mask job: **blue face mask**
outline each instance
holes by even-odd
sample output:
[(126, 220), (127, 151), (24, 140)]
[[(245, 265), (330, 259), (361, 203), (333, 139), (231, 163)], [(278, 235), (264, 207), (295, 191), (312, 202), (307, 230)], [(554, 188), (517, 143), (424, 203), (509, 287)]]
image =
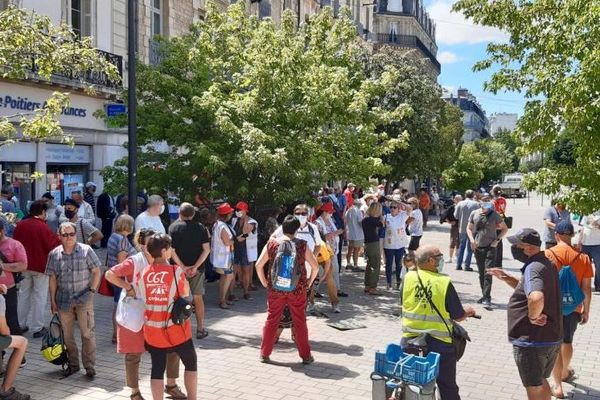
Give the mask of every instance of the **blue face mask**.
[(443, 257), (440, 257), (437, 264), (437, 271), (438, 273), (442, 273), (443, 270), (445, 265), (445, 261), (444, 261)]

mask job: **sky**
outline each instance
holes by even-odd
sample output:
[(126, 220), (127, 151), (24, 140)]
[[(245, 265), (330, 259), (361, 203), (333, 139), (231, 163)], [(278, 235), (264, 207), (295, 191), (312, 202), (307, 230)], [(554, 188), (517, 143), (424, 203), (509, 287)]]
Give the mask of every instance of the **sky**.
[(486, 47), (489, 42), (507, 41), (507, 35), (501, 31), (493, 28), (476, 25), (471, 20), (466, 20), (462, 14), (452, 12), (451, 8), (455, 0), (425, 0), (425, 5), (427, 10), (436, 23), (436, 40), (438, 47), (437, 59), (442, 65), (442, 71), (438, 81), (443, 87), (455, 93), (459, 87), (467, 88), (480, 102), (488, 117), (493, 113), (502, 112), (522, 114), (525, 101), (521, 94), (509, 92), (499, 92), (497, 95), (484, 91), (484, 82), (488, 80), (494, 68), (481, 72), (473, 72), (472, 67), (478, 61), (486, 58)]

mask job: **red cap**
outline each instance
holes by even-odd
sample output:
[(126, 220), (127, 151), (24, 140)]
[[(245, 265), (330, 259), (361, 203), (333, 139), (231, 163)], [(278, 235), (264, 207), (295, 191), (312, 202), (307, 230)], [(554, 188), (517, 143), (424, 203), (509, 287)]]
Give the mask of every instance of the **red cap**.
[(217, 211), (218, 215), (227, 215), (234, 212), (235, 210), (229, 205), (230, 204), (226, 202), (217, 207)]
[(246, 213), (249, 211), (249, 207), (247, 203), (243, 201), (239, 201), (236, 205), (235, 208), (236, 210), (240, 210), (246, 212)]
[(332, 202), (326, 202), (321, 205), (320, 210), (322, 212), (334, 213), (334, 207)]

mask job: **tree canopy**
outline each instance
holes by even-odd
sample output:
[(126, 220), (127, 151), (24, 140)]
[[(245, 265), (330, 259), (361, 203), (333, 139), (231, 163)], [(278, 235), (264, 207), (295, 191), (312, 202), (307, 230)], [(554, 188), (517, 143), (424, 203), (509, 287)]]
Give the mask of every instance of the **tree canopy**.
[(528, 153), (544, 152), (568, 135), (572, 143), (572, 156), (574, 163), (563, 163), (540, 169), (528, 179), (528, 184), (536, 190), (552, 195), (561, 192), (563, 198), (571, 209), (585, 213), (597, 210), (600, 199), (600, 106), (598, 95), (600, 88), (600, 49), (597, 44), (600, 40), (600, 3), (596, 1), (580, 0), (540, 0), (524, 1), (502, 0), (459, 0), (453, 7), (478, 23), (499, 28), (508, 33), (510, 39), (504, 43), (493, 43), (488, 45), (488, 58), (477, 63), (474, 68), (479, 71), (494, 66), (498, 68), (485, 87), (494, 93), (502, 90), (521, 91), (528, 99), (523, 115), (518, 124), (517, 133), (523, 140), (523, 149)]
[(485, 159), (474, 143), (468, 143), (463, 145), (457, 158), (451, 166), (442, 173), (442, 179), (444, 187), (461, 192), (476, 188), (484, 177), (482, 167), (485, 163)]
[[(365, 53), (347, 9), (336, 19), (328, 6), (297, 29), (293, 13), (285, 12), (280, 28), (270, 20), (261, 20), (246, 14), (243, 4), (233, 4), (224, 14), (209, 3), (206, 19), (193, 27), (188, 35), (162, 41), (160, 48), (162, 60), (158, 66), (140, 65), (137, 91), (140, 104), (138, 110), (140, 152), (138, 176), (140, 187), (161, 192), (169, 191), (182, 199), (188, 199), (198, 192), (213, 198), (225, 197), (275, 203), (280, 203), (307, 196), (312, 189), (332, 179), (351, 179), (365, 184), (372, 175), (386, 175), (390, 170), (381, 158), (404, 145), (404, 137), (390, 138), (384, 128), (406, 117), (412, 110), (405, 104), (384, 105), (382, 101), (398, 81), (400, 74), (393, 66), (386, 67), (377, 76), (367, 76), (363, 68)], [(121, 160), (113, 167), (107, 168), (102, 172), (110, 190), (117, 192), (125, 189), (126, 160)]]
[[(89, 38), (79, 39), (67, 25), (54, 26), (49, 18), (21, 8), (10, 7), (0, 12), (0, 76), (6, 79), (24, 79), (32, 77), (50, 80), (53, 74), (60, 73), (75, 77), (87, 73), (105, 73), (111, 81), (118, 81), (120, 78), (116, 67), (101, 57), (93, 47)], [(38, 140), (52, 138), (72, 143), (72, 138), (64, 134), (59, 122), (62, 109), (69, 104), (68, 93), (57, 91), (45, 102), (45, 106), (30, 113), (16, 113), (8, 117), (0, 117), (0, 145), (10, 144), (19, 139)], [(22, 135), (17, 135), (17, 125), (22, 129)], [(94, 87), (88, 86), (89, 91)]]

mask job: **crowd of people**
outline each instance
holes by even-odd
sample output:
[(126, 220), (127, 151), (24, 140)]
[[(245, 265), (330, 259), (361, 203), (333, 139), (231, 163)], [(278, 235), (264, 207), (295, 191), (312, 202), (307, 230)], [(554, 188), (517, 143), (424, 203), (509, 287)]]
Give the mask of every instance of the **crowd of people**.
[[(491, 195), (470, 191), (454, 197), (454, 204), (444, 211), (436, 189), (423, 188), (415, 195), (399, 187), (388, 192), (383, 184), (365, 193), (351, 183), (344, 187), (323, 188), (311, 204), (292, 204), (289, 215), (276, 208), (261, 225), (252, 215), (250, 204), (242, 200), (233, 205), (224, 200), (204, 208), (181, 202), (175, 216), (170, 218), (160, 195), (140, 196), (137, 200), (139, 214), (135, 219), (129, 215), (126, 196), (95, 195), (96, 184), (88, 181), (83, 192), (76, 190), (59, 206), (49, 192), (31, 204), (26, 215), (15, 225), (0, 217), (0, 294), (0, 348), (14, 348), (6, 369), (4, 383), (0, 388), (0, 399), (29, 399), (11, 387), (19, 366), (24, 365), (27, 341), (22, 335), (31, 329), (34, 339), (47, 335), (48, 297), (51, 313), (59, 316), (69, 357), (64, 373), (67, 377), (83, 369), (88, 378), (95, 378), (96, 354), (94, 295), (101, 288), (112, 287), (115, 306), (113, 312), (113, 342), (124, 357), (127, 383), (133, 400), (144, 400), (139, 389), (139, 365), (146, 350), (152, 358), (151, 387), (153, 398), (196, 399), (197, 362), (192, 339), (201, 340), (210, 334), (204, 322), (205, 282), (218, 280), (217, 306), (228, 311), (239, 301), (252, 301), (256, 279), (267, 289), (267, 313), (259, 359), (267, 364), (283, 329), (290, 328), (303, 364), (313, 363), (305, 315), (315, 311), (315, 299), (324, 283), (332, 312), (341, 314), (346, 296), (339, 276), (343, 273), (364, 273), (364, 293), (378, 297), (384, 290), (401, 293), (403, 308), (403, 342), (427, 332), (429, 349), (443, 354), (438, 385), (443, 399), (460, 399), (456, 379), (456, 360), (447, 326), (448, 320), (460, 321), (475, 314), (472, 307), (463, 307), (449, 277), (441, 273), (445, 264), (456, 262), (456, 270), (471, 271), (472, 254), (476, 262), (482, 294), (479, 303), (490, 308), (493, 275), (516, 288), (508, 306), (509, 333), (520, 374), (530, 399), (546, 399), (548, 394), (564, 396), (562, 382), (572, 379), (573, 337), (578, 324), (588, 322), (591, 297), (592, 261), (600, 258), (600, 216), (582, 217), (578, 223), (583, 227), (576, 241), (570, 214), (558, 200), (544, 215), (545, 229), (543, 236), (529, 229), (508, 238), (514, 258), (525, 263), (521, 280), (508, 276), (502, 269), (502, 242), (508, 231), (507, 203), (498, 187), (494, 187)], [(437, 215), (451, 226), (448, 260), (437, 247), (420, 245), (429, 217)], [(558, 271), (568, 265), (586, 298), (563, 317)], [(116, 310), (129, 299), (141, 299), (144, 310), (139, 330), (133, 331), (119, 323)], [(180, 362), (184, 365), (185, 394), (178, 384)], [(4, 212), (10, 212), (10, 195), (0, 198)], [(81, 359), (75, 338), (75, 323), (81, 332)], [(382, 263), (385, 269), (385, 289), (379, 288)], [(96, 254), (99, 247), (107, 248), (104, 261)], [(345, 241), (348, 247), (344, 267), (342, 252)], [(190, 316), (195, 314), (196, 330), (193, 334)], [(360, 256), (365, 258), (366, 269), (358, 267)], [(424, 296), (421, 286), (429, 287), (430, 297)], [(555, 382), (551, 388), (546, 380), (552, 374)], [(539, 250), (544, 241), (547, 252)]]

